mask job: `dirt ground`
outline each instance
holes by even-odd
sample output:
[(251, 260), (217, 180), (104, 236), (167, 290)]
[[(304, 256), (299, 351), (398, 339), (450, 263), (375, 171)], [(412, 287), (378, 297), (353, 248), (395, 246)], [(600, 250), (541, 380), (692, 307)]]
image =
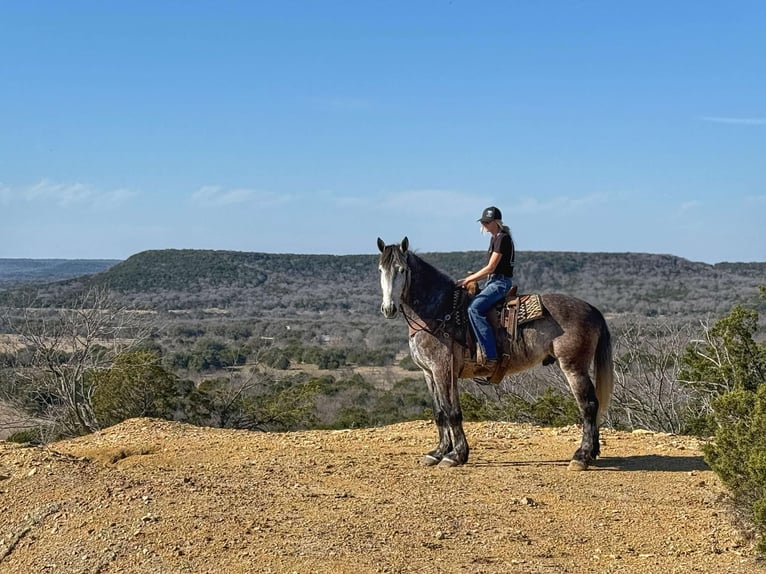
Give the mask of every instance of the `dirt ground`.
[(579, 428), (551, 429), (503, 423), (465, 424), (472, 450), (469, 465), (452, 469), (419, 467), (418, 458), (436, 444), (436, 429), (430, 422), (417, 422), (370, 429), (269, 434), (194, 427), (165, 421), (135, 419), (93, 435), (40, 448), (0, 443), (0, 571), (4, 574), (57, 573), (349, 573), (450, 572), (461, 573), (747, 573), (760, 570), (749, 544), (735, 530), (720, 483), (704, 462), (694, 439), (661, 434), (603, 431), (602, 459), (587, 472), (568, 472), (567, 463), (579, 440)]

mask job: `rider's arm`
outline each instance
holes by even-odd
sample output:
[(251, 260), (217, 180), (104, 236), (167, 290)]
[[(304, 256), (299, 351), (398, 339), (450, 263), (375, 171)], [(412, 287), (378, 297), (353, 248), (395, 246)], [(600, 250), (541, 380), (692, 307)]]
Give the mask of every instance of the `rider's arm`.
[(467, 283), (474, 281), (477, 281), (493, 273), (502, 257), (502, 254), (498, 252), (492, 252), (488, 263), (480, 270), (473, 273), (464, 278), (457, 281), (457, 286), (463, 286)]

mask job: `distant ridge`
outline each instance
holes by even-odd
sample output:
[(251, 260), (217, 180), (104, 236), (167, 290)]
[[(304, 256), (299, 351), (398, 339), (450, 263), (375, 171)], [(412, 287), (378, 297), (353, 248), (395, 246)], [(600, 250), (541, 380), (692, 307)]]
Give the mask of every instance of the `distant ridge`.
[(6, 288), (31, 283), (47, 283), (102, 272), (117, 264), (121, 260), (105, 259), (56, 259), (0, 258), (0, 288)]
[[(154, 310), (223, 308), (243, 316), (294, 316), (335, 311), (370, 317), (378, 313), (380, 294), (376, 255), (306, 255), (188, 249), (184, 250), (151, 250), (136, 254), (123, 261), (105, 260), (92, 261), (30, 260), (26, 269), (15, 260), (0, 259), (0, 276), (20, 285), (23, 277), (33, 277), (25, 288), (4, 292), (6, 302), (18, 294), (34, 290), (40, 304), (63, 305), (90, 286), (106, 286), (132, 306)], [(515, 280), (522, 292), (563, 292), (586, 299), (606, 313), (634, 313), (644, 315), (722, 315), (737, 303), (758, 307), (764, 304), (758, 296), (758, 285), (766, 282), (766, 262), (705, 264), (670, 255), (625, 253), (536, 252), (517, 253)], [(487, 255), (482, 251), (418, 253), (426, 260), (456, 279), (482, 266)], [(47, 267), (47, 277), (80, 269), (80, 275), (42, 285)], [(33, 263), (40, 264), (37, 273)]]

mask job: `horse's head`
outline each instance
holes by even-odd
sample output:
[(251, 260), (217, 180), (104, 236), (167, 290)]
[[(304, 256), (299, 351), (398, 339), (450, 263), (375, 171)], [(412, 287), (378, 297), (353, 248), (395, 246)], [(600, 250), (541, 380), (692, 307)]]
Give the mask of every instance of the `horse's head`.
[(381, 253), (379, 261), (380, 280), (382, 292), (381, 312), (387, 319), (395, 316), (405, 290), (409, 282), (409, 275), (410, 271), (407, 262), (408, 240), (406, 236), (400, 244), (387, 245), (378, 237), (377, 244)]

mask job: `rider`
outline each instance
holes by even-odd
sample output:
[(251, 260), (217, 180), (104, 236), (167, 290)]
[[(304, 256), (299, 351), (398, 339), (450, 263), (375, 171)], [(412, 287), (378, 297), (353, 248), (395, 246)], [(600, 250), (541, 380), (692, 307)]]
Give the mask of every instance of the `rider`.
[(492, 206), (485, 208), (479, 221), (482, 227), (482, 233), (490, 233), (491, 237), (488, 253), (489, 261), (483, 268), (457, 281), (458, 286), (463, 286), (468, 283), (488, 277), (484, 287), (473, 299), (468, 308), (468, 315), (479, 345), (483, 352), (483, 367), (491, 374), (497, 366), (497, 352), (494, 334), (487, 318), (487, 313), (495, 303), (502, 299), (512, 286), (512, 279), (515, 256), (515, 247), (509, 228), (503, 224), (501, 210)]

